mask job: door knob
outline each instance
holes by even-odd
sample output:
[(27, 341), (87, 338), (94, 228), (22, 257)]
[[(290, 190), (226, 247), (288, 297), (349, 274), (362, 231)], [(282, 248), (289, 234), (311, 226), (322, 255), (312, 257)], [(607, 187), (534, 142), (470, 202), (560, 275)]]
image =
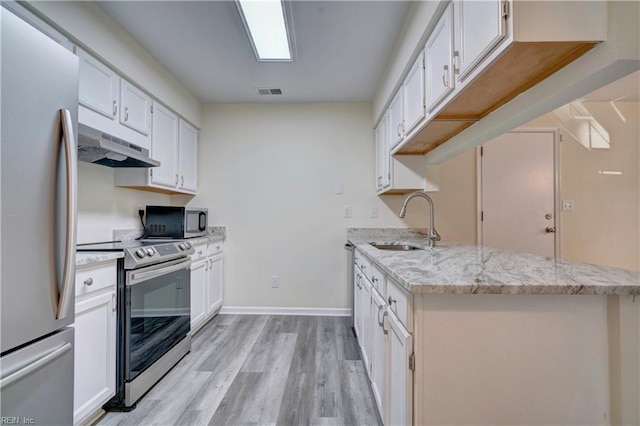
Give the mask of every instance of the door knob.
[(546, 227), (545, 230), (546, 233), (555, 233), (556, 231), (555, 227), (554, 227), (548, 226), (550, 227)]

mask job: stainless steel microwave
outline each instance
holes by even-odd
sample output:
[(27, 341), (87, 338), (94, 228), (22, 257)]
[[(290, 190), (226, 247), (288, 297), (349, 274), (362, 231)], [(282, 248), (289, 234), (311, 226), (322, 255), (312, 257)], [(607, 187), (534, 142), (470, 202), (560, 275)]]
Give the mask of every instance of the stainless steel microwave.
[(200, 208), (161, 206), (146, 206), (146, 220), (145, 229), (147, 238), (166, 238), (181, 239), (202, 236), (208, 234), (208, 210)]

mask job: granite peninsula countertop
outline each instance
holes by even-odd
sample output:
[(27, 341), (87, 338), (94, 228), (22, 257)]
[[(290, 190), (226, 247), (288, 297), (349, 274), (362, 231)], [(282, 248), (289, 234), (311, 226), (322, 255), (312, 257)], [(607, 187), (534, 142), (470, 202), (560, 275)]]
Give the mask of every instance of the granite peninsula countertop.
[[(437, 242), (435, 248), (429, 248), (426, 230), (394, 228), (383, 229), (369, 228), (349, 228), (347, 232), (347, 240), (357, 247), (366, 257), (410, 292), (420, 294), (575, 294), (602, 295), (640, 295), (640, 271), (568, 261), (497, 249), (444, 241)], [(426, 249), (402, 252), (379, 250), (367, 243), (375, 241), (381, 243), (405, 243), (423, 247)]]

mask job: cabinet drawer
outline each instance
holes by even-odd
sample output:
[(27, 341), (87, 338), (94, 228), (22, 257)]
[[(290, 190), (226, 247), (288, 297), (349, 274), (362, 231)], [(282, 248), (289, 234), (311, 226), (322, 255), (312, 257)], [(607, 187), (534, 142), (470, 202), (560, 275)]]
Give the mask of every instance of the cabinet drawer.
[(378, 267), (371, 263), (370, 271), (368, 271), (367, 275), (373, 285), (384, 298), (385, 292), (385, 280), (384, 275)]
[(194, 247), (195, 253), (191, 256), (192, 262), (195, 262), (206, 257), (208, 253), (208, 248), (206, 243), (202, 244), (196, 245)]
[(75, 296), (81, 296), (102, 289), (112, 286), (115, 287), (117, 282), (116, 262), (109, 262), (76, 269), (75, 286)]
[(392, 279), (387, 277), (387, 295), (388, 293), (387, 301), (391, 309), (402, 323), (409, 331), (413, 331), (413, 298), (412, 294), (406, 291)]
[(219, 242), (209, 243), (208, 248), (208, 255), (210, 256), (222, 253), (223, 245), (222, 241), (217, 241)]

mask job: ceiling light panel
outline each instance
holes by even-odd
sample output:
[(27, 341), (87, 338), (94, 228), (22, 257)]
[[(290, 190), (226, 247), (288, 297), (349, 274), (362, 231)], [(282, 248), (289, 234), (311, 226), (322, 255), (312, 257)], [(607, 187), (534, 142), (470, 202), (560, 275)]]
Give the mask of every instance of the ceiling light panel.
[(236, 3), (258, 61), (292, 61), (292, 55), (284, 6), (282, 0), (236, 0)]

